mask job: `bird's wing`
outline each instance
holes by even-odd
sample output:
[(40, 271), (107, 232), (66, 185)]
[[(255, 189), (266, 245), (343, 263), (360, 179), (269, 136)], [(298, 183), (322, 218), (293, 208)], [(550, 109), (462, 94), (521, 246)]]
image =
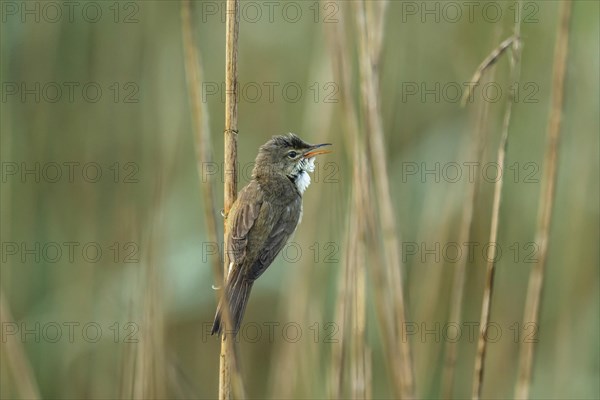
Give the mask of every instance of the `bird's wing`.
[[(279, 209), (278, 215), (273, 215), (274, 210), (279, 208), (273, 207), (265, 201), (262, 207), (261, 214), (270, 212), (270, 216), (275, 222), (265, 241), (261, 245), (256, 259), (248, 271), (248, 278), (252, 280), (256, 279), (267, 269), (284, 246), (291, 235), (294, 231), (298, 221), (299, 215), (299, 207), (292, 205), (285, 207)], [(258, 220), (264, 220), (261, 215)]]
[(260, 188), (251, 183), (241, 192), (238, 200), (232, 210), (231, 221), (228, 238), (228, 254), (230, 261), (236, 264), (241, 264), (246, 256), (247, 250), (249, 232), (253, 227), (260, 213), (261, 208), (263, 205), (263, 197)]

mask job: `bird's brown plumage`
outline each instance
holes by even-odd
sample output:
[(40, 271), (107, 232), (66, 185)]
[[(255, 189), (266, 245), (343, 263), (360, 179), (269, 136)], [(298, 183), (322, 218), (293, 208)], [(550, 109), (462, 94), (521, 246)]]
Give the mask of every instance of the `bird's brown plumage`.
[[(228, 300), (234, 332), (239, 330), (253, 282), (264, 272), (284, 246), (297, 226), (302, 208), (302, 199), (295, 189), (293, 183), (285, 177), (278, 177), (267, 180), (252, 180), (240, 193), (227, 218), (227, 233), (226, 246), (229, 262), (232, 263), (226, 285), (226, 295)], [(221, 333), (221, 302), (213, 326), (212, 333)], [(282, 198), (281, 193), (287, 193)]]
[[(302, 210), (302, 196), (294, 180), (298, 171), (294, 166), (300, 160), (301, 155), (317, 147), (306, 143), (294, 135), (275, 137), (262, 146), (256, 159), (256, 163), (251, 182), (241, 190), (227, 217), (226, 226), (226, 254), (230, 266), (225, 285), (225, 298), (229, 306), (232, 327), (227, 329), (227, 333), (236, 334), (240, 327), (253, 283), (269, 266), (284, 246), (298, 225)], [(212, 333), (222, 333), (224, 329), (222, 318), (223, 300), (218, 305), (213, 327)], [(294, 158), (289, 156), (290, 149), (297, 150), (300, 155)]]

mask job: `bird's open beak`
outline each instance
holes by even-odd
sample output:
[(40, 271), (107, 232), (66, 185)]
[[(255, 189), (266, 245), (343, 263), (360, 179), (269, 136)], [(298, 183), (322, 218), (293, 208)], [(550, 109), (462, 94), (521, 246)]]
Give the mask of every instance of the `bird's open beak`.
[(331, 143), (324, 143), (322, 144), (314, 145), (305, 153), (303, 157), (306, 158), (311, 158), (321, 154), (327, 154), (332, 152), (331, 150), (319, 149), (322, 147), (331, 145)]

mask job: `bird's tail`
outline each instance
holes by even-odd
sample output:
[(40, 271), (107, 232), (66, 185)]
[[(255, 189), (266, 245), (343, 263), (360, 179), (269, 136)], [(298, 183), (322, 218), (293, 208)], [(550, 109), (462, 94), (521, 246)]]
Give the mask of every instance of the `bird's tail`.
[(220, 334), (224, 332), (228, 334), (231, 333), (235, 336), (239, 330), (252, 287), (253, 281), (246, 279), (241, 271), (242, 268), (234, 268), (230, 272), (227, 281), (224, 295), (226, 296), (230, 312), (229, 314), (233, 328), (225, 327), (226, 323), (222, 317), (223, 306), (223, 299), (220, 300), (217, 309), (215, 318), (212, 329), (211, 335), (216, 333)]

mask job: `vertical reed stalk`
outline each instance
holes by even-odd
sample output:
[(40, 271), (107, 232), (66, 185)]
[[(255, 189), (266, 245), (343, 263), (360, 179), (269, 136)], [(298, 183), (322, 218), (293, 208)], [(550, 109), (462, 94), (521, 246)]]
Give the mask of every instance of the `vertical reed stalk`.
[(339, 334), (342, 339), (335, 343), (332, 349), (332, 369), (330, 391), (330, 398), (343, 398), (348, 395), (344, 390), (344, 379), (347, 375), (345, 367), (349, 366), (349, 383), (350, 389), (349, 393), (352, 398), (371, 398), (371, 378), (370, 373), (371, 355), (366, 336), (366, 308), (367, 302), (366, 269), (367, 264), (366, 249), (367, 230), (370, 207), (368, 168), (364, 149), (355, 146), (355, 155), (353, 159), (353, 186), (349, 211), (347, 235), (345, 241), (347, 250), (344, 259), (344, 268), (339, 277), (339, 290), (336, 313), (336, 320), (339, 324)]
[(364, 154), (364, 150), (359, 152), (360, 145), (358, 117), (353, 100), (351, 73), (352, 60), (346, 40), (346, 25), (345, 10), (343, 6), (339, 8), (338, 23), (326, 25), (328, 44), (332, 54), (331, 59), (334, 78), (340, 83), (341, 100), (344, 116), (342, 120), (345, 134), (343, 135), (346, 154), (354, 168), (353, 173), (353, 188), (348, 213), (347, 227), (345, 236), (346, 250), (343, 265), (343, 270), (339, 272), (338, 293), (336, 304), (335, 319), (338, 323), (340, 340), (332, 345), (331, 354), (332, 365), (330, 374), (329, 393), (330, 398), (338, 398), (343, 397), (343, 386), (344, 366), (349, 354), (345, 345), (346, 333), (350, 324), (351, 298), (351, 272), (356, 262), (357, 234), (356, 218), (351, 217), (357, 212), (356, 205), (356, 173), (360, 160), (356, 159), (357, 154)]
[[(462, 307), (464, 295), (466, 273), (467, 257), (462, 257), (455, 267), (449, 316), (449, 323), (462, 324)], [(474, 182), (469, 184), (463, 209), (461, 222), (460, 222), (458, 243), (467, 243), (471, 241), (471, 233), (474, 210), (477, 198), (477, 192), (480, 182), (478, 178)], [(483, 138), (490, 106), (490, 102), (484, 102), (479, 108), (471, 137), (472, 142), (468, 161), (480, 162), (483, 155)], [(454, 380), (457, 360), (458, 348), (458, 341), (451, 341), (446, 343), (444, 368), (442, 379), (442, 397), (448, 399), (453, 397)], [(493, 81), (494, 69), (491, 74)]]
[(360, 152), (356, 151), (353, 189), (354, 187), (354, 204), (351, 210), (351, 218), (356, 219), (355, 233), (351, 234), (351, 241), (349, 245), (355, 248), (355, 256), (352, 261), (353, 267), (353, 286), (352, 301), (353, 321), (351, 333), (352, 353), (351, 362), (352, 372), (352, 398), (371, 399), (371, 383), (367, 372), (371, 363), (370, 352), (366, 336), (366, 307), (367, 303), (366, 282), (366, 267), (367, 263), (366, 250), (366, 222), (367, 215), (370, 208), (369, 199), (369, 186), (365, 184), (368, 180), (368, 169), (364, 149)]
[[(237, 194), (237, 46), (239, 27), (239, 1), (227, 1), (226, 38), (226, 79), (225, 144), (225, 168), (224, 209), (226, 216), (234, 202)], [(199, 176), (203, 175), (202, 166), (204, 162), (211, 162), (212, 156), (207, 109), (201, 99), (200, 86), (203, 76), (200, 52), (194, 44), (190, 0), (183, 0), (181, 12), (186, 74), (195, 133), (195, 147)], [(219, 399), (231, 399), (232, 376), (233, 374), (238, 397), (243, 397), (243, 387), (236, 360), (233, 340), (225, 341), (226, 331), (222, 337), (220, 358), (219, 391)], [(204, 205), (204, 215), (209, 241), (217, 243), (218, 231), (215, 213), (216, 205), (214, 198), (214, 181), (210, 179), (203, 185)], [(219, 299), (224, 293), (224, 279), (227, 275), (229, 261), (225, 253), (224, 273), (220, 268), (218, 258), (214, 259), (213, 265), (214, 275), (219, 287)], [(222, 316), (226, 327), (230, 325), (229, 308), (225, 301)]]
[(391, 338), (393, 342), (389, 351), (398, 355), (393, 361), (394, 384), (396, 385), (396, 394), (402, 398), (414, 398), (414, 390), (412, 358), (408, 341), (402, 339), (400, 334), (403, 330), (406, 322), (404, 292), (402, 279), (403, 271), (398, 245), (399, 241), (390, 191), (382, 121), (379, 100), (380, 96), (378, 68), (381, 54), (385, 11), (387, 7), (387, 1), (369, 2), (354, 2), (358, 41), (359, 68), (361, 85), (361, 103), (365, 120), (370, 160), (373, 170), (375, 191), (379, 205), (379, 223), (381, 227), (381, 239), (383, 243), (385, 290), (377, 295), (389, 295), (391, 308), (394, 321)]
[[(239, 0), (227, 0), (226, 7), (226, 73), (224, 146), (224, 212), (226, 217), (237, 197), (237, 152), (238, 112), (237, 105), (238, 87), (237, 60), (239, 25)], [(226, 328), (223, 333), (221, 343), (219, 387), (219, 400), (229, 400), (231, 397), (232, 371), (235, 376), (236, 387), (239, 391), (238, 397), (243, 397), (243, 389), (237, 366), (233, 337), (226, 341), (227, 327), (232, 327), (229, 309), (229, 305), (224, 300), (222, 309)], [(227, 248), (226, 237), (227, 233), (225, 229), (224, 270), (223, 276), (227, 278), (229, 261), (226, 249)], [(224, 283), (220, 286), (221, 298), (226, 300), (224, 287)]]
[[(547, 134), (547, 145), (544, 157), (544, 171), (542, 179), (543, 185), (540, 195), (540, 202), (538, 214), (536, 241), (539, 246), (539, 261), (533, 265), (530, 275), (524, 313), (524, 323), (538, 324), (540, 308), (540, 301), (543, 288), (544, 274), (549, 250), (548, 245), (551, 223), (557, 175), (558, 152), (563, 108), (565, 80), (566, 76), (569, 34), (572, 5), (572, 1), (562, 1), (559, 13), (559, 23), (555, 48), (553, 68), (553, 92)], [(519, 356), (519, 372), (515, 392), (515, 399), (528, 399), (530, 390), (534, 352), (534, 341), (522, 343)]]
[[(331, 358), (332, 363), (330, 375), (329, 398), (340, 398), (344, 396), (343, 387), (344, 367), (348, 359), (357, 355), (358, 351), (348, 354), (347, 337), (348, 328), (352, 322), (352, 292), (355, 288), (353, 287), (352, 272), (356, 267), (358, 254), (356, 254), (359, 240), (356, 213), (361, 211), (357, 209), (357, 172), (361, 161), (357, 158), (357, 154), (364, 154), (364, 146), (361, 146), (358, 131), (358, 118), (356, 109), (353, 102), (350, 67), (353, 63), (348, 51), (345, 27), (346, 22), (344, 7), (340, 7), (338, 17), (339, 23), (326, 25), (328, 44), (332, 52), (332, 65), (334, 78), (340, 82), (341, 99), (344, 115), (342, 122), (344, 126), (344, 144), (347, 155), (353, 168), (353, 188), (349, 205), (346, 234), (344, 240), (346, 250), (343, 263), (343, 268), (338, 277), (338, 295), (336, 303), (335, 319), (338, 323), (340, 340), (333, 344)], [(360, 373), (358, 368), (353, 368), (352, 380)], [(357, 395), (356, 385), (354, 384), (352, 394)]]
[[(269, 380), (269, 398), (296, 398), (301, 397), (322, 398), (326, 396), (326, 382), (322, 381), (323, 370), (315, 367), (324, 356), (320, 347), (299, 345), (299, 343), (289, 343), (283, 340), (273, 350)], [(316, 286), (316, 279), (322, 284), (328, 284), (319, 278), (323, 272), (321, 266), (304, 257), (296, 269), (287, 276), (283, 286), (294, 293), (294, 297), (287, 297), (282, 305), (283, 315), (287, 315), (288, 319), (301, 323), (311, 321), (323, 321), (323, 298), (314, 295), (315, 291), (323, 288)], [(301, 132), (320, 132), (323, 126), (329, 126), (333, 116), (333, 107), (324, 107), (319, 103), (315, 103), (313, 98), (306, 96), (303, 114)], [(326, 75), (329, 60), (322, 56), (320, 48), (314, 47), (310, 55), (311, 61), (310, 74), (317, 82), (331, 79)], [(321, 226), (315, 225), (302, 226), (298, 234), (306, 238), (318, 238)], [(303, 212), (303, 221), (313, 221), (321, 216), (319, 207), (306, 207)], [(340, 141), (333, 137), (319, 137), (319, 142), (331, 142), (336, 144)], [(320, 197), (324, 192), (320, 188), (311, 191), (311, 198)], [(342, 129), (337, 134), (342, 137)], [(314, 384), (321, 381), (319, 386)]]
[[(345, 261), (343, 264), (343, 269), (338, 276), (339, 281), (335, 312), (335, 318), (339, 329), (338, 334), (341, 339), (332, 344), (331, 355), (332, 366), (331, 367), (330, 377), (329, 398), (334, 399), (343, 398), (343, 387), (344, 363), (348, 356), (345, 344), (345, 339), (349, 317), (350, 281), (351, 264), (354, 254), (354, 248), (347, 246), (345, 254)], [(344, 243), (351, 243), (352, 232), (355, 232), (354, 220), (349, 219), (349, 223), (345, 238)]]
[[(142, 317), (140, 331), (143, 339), (137, 349), (133, 393), (132, 397), (136, 399), (162, 398), (167, 397), (166, 384), (165, 330), (162, 283), (159, 257), (161, 253), (161, 232), (164, 232), (164, 222), (165, 176), (170, 176), (165, 173), (159, 175), (157, 187), (154, 196), (154, 207), (155, 213), (149, 229), (146, 248), (148, 249), (143, 258), (143, 267), (139, 272), (140, 281), (141, 309)], [(162, 171), (168, 169), (164, 167)]]
[[(490, 102), (486, 101), (479, 105), (470, 143), (472, 143), (468, 152), (470, 156), (469, 161), (481, 162), (485, 146), (485, 132), (487, 131)], [(467, 258), (461, 258), (455, 268), (449, 317), (451, 323), (461, 324), (462, 318), (462, 307), (464, 296)], [(477, 199), (478, 188), (481, 182), (478, 175), (473, 183), (469, 185), (459, 230), (459, 243), (467, 243), (471, 241), (471, 234), (474, 210)], [(442, 398), (453, 398), (454, 382), (457, 361), (458, 341), (452, 341), (446, 344), (444, 368), (442, 379)], [(496, 70), (491, 68), (488, 80), (493, 82)], [(501, 33), (499, 28), (493, 38), (493, 44), (498, 41)]]
[[(334, 78), (340, 83), (341, 105), (343, 109), (344, 117), (342, 121), (344, 125), (344, 143), (346, 146), (347, 157), (351, 159), (355, 153), (355, 148), (361, 145), (359, 137), (359, 127), (357, 111), (354, 105), (354, 94), (352, 90), (352, 75), (351, 66), (353, 61), (349, 51), (349, 47), (346, 40), (346, 20), (344, 7), (340, 7), (338, 14), (338, 23), (326, 25), (327, 32), (328, 45), (331, 51), (331, 59)], [(323, 5), (326, 6), (328, 0), (322, 0)]]
[[(346, 40), (345, 17), (344, 8), (340, 7), (338, 17), (339, 23), (328, 25), (327, 36), (332, 54), (331, 60), (335, 79), (340, 83), (341, 103), (344, 115), (342, 122), (344, 126), (344, 139), (347, 155), (352, 165), (364, 164), (365, 170), (360, 173), (363, 177), (356, 184), (362, 186), (366, 194), (364, 207), (360, 212), (364, 213), (365, 232), (368, 243), (370, 262), (371, 267), (369, 271), (374, 281), (374, 297), (384, 349), (384, 359), (392, 381), (396, 386), (396, 393), (400, 392), (397, 377), (399, 364), (396, 350), (394, 316), (390, 314), (394, 308), (390, 305), (391, 298), (389, 292), (387, 273), (379, 250), (376, 229), (376, 221), (370, 196), (371, 190), (368, 156), (363, 138), (359, 136), (359, 122), (352, 89), (352, 59), (349, 53), (349, 47)], [(334, 345), (332, 351), (333, 369), (331, 386), (332, 390), (331, 397), (339, 397), (341, 374), (341, 363), (344, 355), (340, 345)], [(371, 395), (371, 381), (370, 348), (366, 347), (365, 352), (365, 364), (366, 394)], [(345, 293), (345, 280), (340, 278), (340, 292)], [(341, 307), (338, 311), (338, 322), (345, 321)], [(349, 213), (359, 212), (355, 208), (351, 207)], [(350, 238), (346, 237), (345, 243), (350, 243)], [(340, 303), (344, 297), (340, 295)]]
[[(472, 399), (480, 399), (483, 384), (484, 370), (487, 347), (487, 327), (490, 320), (496, 261), (496, 246), (489, 246), (487, 254), (486, 280), (483, 295), (480, 322), (480, 332), (478, 340), (473, 379)], [(500, 141), (497, 154), (497, 163), (499, 171), (504, 171), (505, 167), (511, 117), (514, 100), (514, 93), (509, 90), (509, 97), (504, 114)], [(489, 242), (496, 245), (498, 236), (500, 209), (502, 197), (503, 180), (503, 173), (494, 185), (494, 191)], [(510, 75), (511, 84), (520, 82), (520, 62), (521, 52), (520, 29), (520, 17), (515, 23), (513, 39), (511, 43), (512, 47), (512, 53)], [(521, 11), (521, 1), (517, 6)], [(501, 51), (496, 58), (501, 54)]]

